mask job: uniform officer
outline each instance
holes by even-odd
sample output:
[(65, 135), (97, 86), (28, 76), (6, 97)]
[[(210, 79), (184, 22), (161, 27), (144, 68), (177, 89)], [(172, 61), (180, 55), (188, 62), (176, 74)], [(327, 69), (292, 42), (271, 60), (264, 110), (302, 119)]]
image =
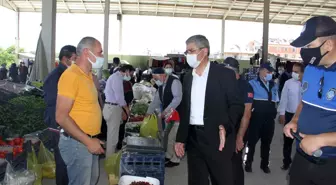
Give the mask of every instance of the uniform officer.
[[(335, 169), (336, 163), (336, 80), (336, 23), (331, 17), (323, 16), (319, 16), (308, 19), (300, 36), (290, 44), (295, 47), (301, 47), (300, 53), (304, 63), (306, 64), (305, 73), (302, 80), (302, 88), (303, 94), (302, 101), (296, 112), (294, 119), (284, 127), (284, 132), (286, 136), (293, 138), (290, 130), (299, 133), (303, 139), (297, 142), (297, 151), (290, 170), (290, 185), (328, 185), (335, 184), (336, 180), (336, 173)], [(313, 157), (313, 153), (320, 149), (323, 151), (321, 158)]]
[(238, 80), (238, 84), (240, 92), (240, 96), (244, 97), (244, 99), (245, 107), (243, 116), (240, 122), (241, 123), (236, 126), (236, 134), (237, 132), (236, 141), (236, 150), (232, 158), (232, 162), (234, 178), (234, 184), (237, 185), (244, 185), (244, 175), (242, 155), (242, 151), (245, 146), (245, 144), (247, 141), (246, 133), (248, 128), (251, 116), (251, 112), (253, 100), (253, 90), (250, 84), (239, 75), (239, 64), (237, 60), (231, 57), (227, 57), (224, 61), (225, 66), (230, 69), (234, 71), (236, 75), (236, 79)]
[(274, 70), (269, 63), (264, 63), (260, 65), (259, 76), (249, 82), (253, 89), (254, 93), (251, 121), (249, 129), (248, 140), (247, 144), (248, 150), (247, 159), (245, 165), (245, 172), (252, 172), (252, 166), (253, 158), (255, 150), (255, 146), (259, 139), (261, 140), (261, 161), (260, 168), (266, 173), (270, 173), (269, 164), (269, 159), (270, 147), (274, 133), (275, 124), (274, 122), (277, 112), (275, 103), (279, 101), (278, 92), (278, 88), (272, 79), (272, 73)]

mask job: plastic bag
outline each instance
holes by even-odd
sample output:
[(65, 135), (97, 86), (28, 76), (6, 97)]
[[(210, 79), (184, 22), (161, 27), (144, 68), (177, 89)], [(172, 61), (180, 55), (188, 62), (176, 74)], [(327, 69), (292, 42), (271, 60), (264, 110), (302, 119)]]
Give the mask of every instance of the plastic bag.
[(113, 154), (106, 159), (104, 163), (104, 166), (105, 170), (109, 176), (109, 183), (110, 185), (114, 185), (118, 184), (119, 178), (120, 165), (121, 155), (121, 151), (120, 151), (117, 153)]
[(44, 144), (41, 141), (40, 146), (40, 147), (38, 155), (38, 163), (42, 165), (42, 176), (46, 178), (54, 179), (56, 176), (56, 166), (54, 156), (49, 150), (45, 148)]
[(125, 175), (120, 178), (119, 185), (128, 185), (132, 183), (133, 182), (140, 182), (138, 181), (150, 183), (152, 185), (160, 185), (160, 181), (158, 179), (149, 177), (141, 177)]
[(27, 155), (27, 169), (31, 171), (35, 174), (35, 180), (33, 184), (34, 185), (42, 185), (42, 165), (38, 163), (37, 157), (34, 149), (32, 145), (32, 152), (29, 152)]
[(24, 170), (19, 172), (15, 172), (11, 165), (8, 162), (6, 169), (5, 179), (4, 180), (3, 185), (33, 185), (35, 178), (35, 177), (34, 173), (27, 170)]
[(140, 128), (140, 135), (141, 137), (145, 137), (158, 138), (158, 127), (157, 116), (154, 114), (149, 116), (144, 119), (143, 123)]

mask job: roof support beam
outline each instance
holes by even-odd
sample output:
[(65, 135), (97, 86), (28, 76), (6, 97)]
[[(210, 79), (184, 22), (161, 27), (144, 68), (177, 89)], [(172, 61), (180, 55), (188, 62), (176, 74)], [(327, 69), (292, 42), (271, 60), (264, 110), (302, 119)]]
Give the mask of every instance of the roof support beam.
[(100, 0), (101, 7), (103, 14), (105, 12), (102, 0)]
[(81, 0), (82, 3), (86, 14), (88, 11), (83, 0)]
[(243, 16), (246, 12), (248, 9), (248, 7), (256, 0), (252, 0), (248, 5), (244, 11), (241, 15), (239, 19), (241, 20)]
[(223, 15), (223, 19), (224, 21), (230, 12), (232, 8), (236, 2), (236, 0), (234, 0), (231, 4), (229, 8), (226, 12), (224, 16)]
[[(255, 19), (256, 22), (259, 18), (262, 13), (263, 15), (264, 9), (263, 7), (262, 10)], [(270, 2), (270, 6), (272, 4), (273, 0), (271, 0)]]
[(289, 17), (286, 21), (286, 23), (288, 23), (292, 17), (296, 15), (301, 9), (306, 7), (308, 3), (312, 1), (313, 0), (307, 0), (303, 6), (297, 9), (297, 11)]
[(66, 0), (63, 0), (63, 4), (64, 4), (68, 12), (69, 14), (70, 12), (70, 10), (66, 2), (64, 1)]
[(282, 11), (287, 7), (288, 7), (288, 5), (294, 0), (290, 0), (287, 4), (283, 6), (279, 12), (275, 15), (273, 16), (270, 22), (271, 24), (273, 22), (276, 17), (280, 14), (281, 14)]
[(215, 1), (216, 0), (213, 0), (210, 8), (207, 14), (207, 18), (208, 18), (210, 14), (213, 7), (213, 5)]
[(159, 2), (159, 0), (157, 0), (156, 5), (156, 15), (158, 15)]
[(138, 2), (138, 15), (140, 15), (140, 0), (138, 0), (137, 4)]
[(175, 3), (173, 13), (173, 17), (175, 17), (175, 14), (178, 0), (175, 0)]
[(325, 0), (324, 2), (320, 7), (316, 9), (308, 16), (303, 20), (301, 21), (301, 25), (302, 24), (308, 20), (313, 14), (314, 13), (324, 7), (330, 0)]
[(31, 6), (34, 12), (36, 11), (36, 10), (31, 1), (30, 0), (26, 0), (27, 3), (28, 1)]
[(121, 0), (118, 0), (119, 8), (119, 12), (121, 15), (122, 13), (123, 15), (122, 10)]
[(18, 9), (13, 3), (8, 0), (4, 0), (0, 2), (2, 3), (0, 4), (5, 4), (2, 2), (6, 2), (10, 7), (7, 8), (11, 9), (16, 12), (18, 11)]
[(191, 17), (196, 3), (196, 0), (194, 0), (193, 3), (192, 9), (191, 9), (189, 17), (190, 16)]

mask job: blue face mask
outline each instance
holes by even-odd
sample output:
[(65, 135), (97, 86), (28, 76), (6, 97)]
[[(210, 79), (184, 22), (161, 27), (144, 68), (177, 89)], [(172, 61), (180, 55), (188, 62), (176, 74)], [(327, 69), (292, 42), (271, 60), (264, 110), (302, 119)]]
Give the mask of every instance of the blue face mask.
[(159, 80), (156, 80), (155, 82), (157, 86), (162, 86), (163, 84), (164, 83)]
[(271, 74), (267, 74), (264, 78), (264, 80), (268, 81), (272, 80), (273, 75)]
[(131, 77), (126, 75), (124, 77), (123, 75), (123, 80), (126, 81), (130, 81), (131, 79)]

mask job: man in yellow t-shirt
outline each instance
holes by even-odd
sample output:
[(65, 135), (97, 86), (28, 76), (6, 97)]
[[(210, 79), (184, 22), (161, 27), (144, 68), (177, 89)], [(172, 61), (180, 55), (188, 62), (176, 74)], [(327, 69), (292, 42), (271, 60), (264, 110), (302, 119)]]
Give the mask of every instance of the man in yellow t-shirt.
[(100, 133), (101, 127), (102, 115), (100, 106), (98, 100), (98, 95), (91, 72), (93, 68), (98, 69), (102, 67), (104, 62), (101, 43), (93, 37), (84, 37), (79, 43), (76, 51), (78, 56), (76, 62), (63, 73), (58, 83), (58, 92), (56, 110), (56, 120), (63, 129), (59, 143), (59, 150), (64, 161), (67, 166), (69, 181), (69, 185), (91, 185), (97, 183), (99, 176), (99, 154), (105, 153), (101, 146), (102, 142), (96, 137)]

